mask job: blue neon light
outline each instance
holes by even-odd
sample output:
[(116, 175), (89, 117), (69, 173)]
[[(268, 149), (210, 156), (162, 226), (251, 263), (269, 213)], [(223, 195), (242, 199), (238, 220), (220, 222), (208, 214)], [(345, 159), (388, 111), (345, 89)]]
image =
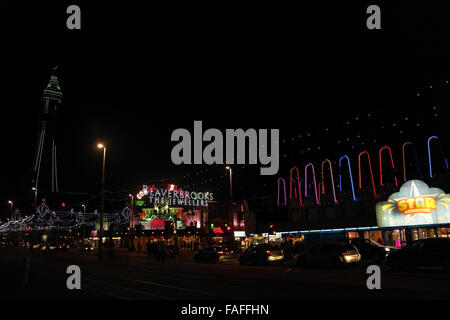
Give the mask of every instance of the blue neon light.
[(339, 184), (340, 192), (342, 192), (342, 182), (341, 165), (341, 161), (344, 157), (345, 158), (347, 159), (349, 172), (351, 184), (353, 199), (355, 202), (359, 199), (356, 198), (354, 189), (352, 173), (351, 168), (350, 160), (348, 156), (347, 155), (343, 155), (339, 160)]
[(438, 137), (436, 136), (431, 136), (428, 140), (427, 144), (428, 148), (429, 167), (430, 177), (431, 179), (433, 175), (432, 174), (432, 167), (431, 160), (430, 143), (431, 139), (436, 138), (434, 139), (438, 139)]

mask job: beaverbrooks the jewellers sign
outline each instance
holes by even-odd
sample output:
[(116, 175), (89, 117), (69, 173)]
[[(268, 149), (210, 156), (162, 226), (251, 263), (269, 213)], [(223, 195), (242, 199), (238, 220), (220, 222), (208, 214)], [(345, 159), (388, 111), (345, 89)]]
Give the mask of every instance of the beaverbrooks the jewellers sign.
[(213, 193), (208, 192), (204, 192), (186, 191), (178, 188), (176, 185), (171, 184), (164, 188), (157, 188), (153, 185), (150, 187), (146, 185), (143, 185), (142, 189), (136, 196), (138, 200), (142, 199), (146, 196), (148, 196), (148, 200), (150, 204), (154, 204), (174, 206), (208, 206), (208, 201), (213, 200)]

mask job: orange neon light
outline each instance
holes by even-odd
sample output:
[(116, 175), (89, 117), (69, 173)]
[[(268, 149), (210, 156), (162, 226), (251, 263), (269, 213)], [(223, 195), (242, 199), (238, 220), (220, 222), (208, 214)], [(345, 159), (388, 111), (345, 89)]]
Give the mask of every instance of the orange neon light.
[(392, 152), (389, 146), (385, 145), (379, 151), (379, 161), (380, 179), (380, 185), (383, 186), (383, 177), (382, 160), (381, 155), (383, 150), (388, 150), (389, 152), (391, 163), (392, 168), (394, 177), (394, 181), (397, 188), (398, 187), (398, 183), (397, 178), (395, 174), (395, 168), (393, 159)]
[(295, 170), (297, 174), (297, 188), (294, 188), (294, 195), (297, 200), (298, 197), (299, 201), (299, 205), (303, 208), (303, 204), (301, 191), (300, 178), (299, 171), (297, 167), (293, 167), (290, 171), (290, 199), (294, 198), (293, 197), (293, 188), (292, 188), (294, 180), (293, 175), (293, 171)]
[(369, 167), (371, 178), (372, 185), (374, 197), (376, 198), (377, 196), (376, 192), (375, 185), (372, 168), (371, 163), (370, 156), (369, 152), (365, 150), (358, 154), (358, 162), (359, 180), (359, 189), (362, 189), (361, 162), (361, 156), (364, 154), (366, 154), (368, 159)]

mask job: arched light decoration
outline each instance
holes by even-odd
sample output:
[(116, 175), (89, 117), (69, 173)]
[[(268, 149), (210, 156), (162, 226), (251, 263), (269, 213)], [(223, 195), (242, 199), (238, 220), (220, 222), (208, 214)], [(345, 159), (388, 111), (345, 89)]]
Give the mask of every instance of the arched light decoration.
[(389, 152), (391, 163), (392, 168), (394, 177), (395, 186), (398, 187), (398, 183), (397, 178), (395, 174), (395, 168), (392, 153), (391, 148), (388, 146), (386, 145), (379, 149), (379, 161), (380, 179), (380, 185), (383, 186), (383, 176), (382, 161), (382, 157), (381, 157), (383, 149), (384, 150), (388, 150)]
[[(432, 172), (431, 152), (430, 149), (430, 143), (432, 139), (438, 139), (438, 137), (436, 136), (432, 136), (428, 139), (427, 144), (428, 150), (429, 168), (429, 175), (431, 179), (433, 177)], [(449, 169), (448, 164), (447, 158), (444, 157), (444, 161), (446, 165), (447, 170)]]
[(316, 202), (319, 206), (320, 204), (320, 202), (318, 196), (318, 191), (316, 182), (314, 166), (312, 163), (308, 163), (305, 167), (305, 197), (309, 196), (308, 195), (307, 192), (308, 191), (308, 187), (307, 182), (308, 182), (307, 175), (307, 171), (308, 167), (311, 167), (312, 169), (313, 179), (315, 194)]
[(297, 189), (293, 192), (295, 193), (294, 195), (297, 200), (298, 197), (299, 201), (299, 204), (302, 208), (303, 206), (302, 195), (301, 191), (301, 187), (299, 171), (297, 167), (293, 167), (290, 171), (290, 199), (294, 198), (293, 197), (292, 186), (294, 182), (293, 173), (295, 169), (297, 176)]
[(280, 206), (280, 180), (283, 184), (284, 198), (284, 204), (282, 205), (286, 206), (287, 204), (286, 188), (285, 179), (284, 179), (281, 177), (279, 177), (277, 181), (277, 205)]
[(357, 199), (355, 195), (354, 186), (351, 168), (350, 160), (348, 156), (347, 155), (343, 155), (339, 160), (339, 184), (340, 192), (342, 192), (342, 181), (341, 162), (343, 158), (347, 159), (349, 176), (350, 176), (351, 187), (352, 191), (353, 199), (356, 203)]
[(371, 164), (370, 153), (369, 155), (368, 151), (365, 150), (358, 154), (358, 163), (359, 181), (359, 189), (362, 189), (362, 185), (361, 166), (361, 157), (363, 154), (367, 155), (369, 166), (370, 173), (371, 177), (373, 192), (373, 194), (375, 198), (377, 197), (375, 185), (372, 168)]
[(330, 160), (328, 159), (326, 159), (322, 162), (321, 167), (321, 181), (322, 191), (321, 189), (322, 194), (325, 194), (324, 174), (324, 164), (327, 163), (329, 164), (330, 173), (332, 186), (332, 190), (333, 194), (334, 202), (337, 203), (335, 188), (334, 183), (334, 177), (332, 168), (332, 164)]

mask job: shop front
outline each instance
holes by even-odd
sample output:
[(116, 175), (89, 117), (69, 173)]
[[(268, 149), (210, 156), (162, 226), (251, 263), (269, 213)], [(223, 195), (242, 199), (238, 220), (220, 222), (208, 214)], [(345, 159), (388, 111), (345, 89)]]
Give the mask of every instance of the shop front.
[[(306, 241), (337, 241), (352, 238), (363, 238), (370, 239), (384, 245), (402, 247), (413, 241), (426, 238), (441, 237), (448, 238), (450, 234), (450, 195), (438, 188), (432, 188), (422, 181), (418, 180), (411, 180), (404, 183), (399, 191), (389, 196), (386, 201), (378, 202), (375, 207), (376, 225), (354, 227), (354, 226), (325, 229), (286, 231), (281, 232), (284, 236), (289, 235), (293, 236), (304, 235)], [(252, 235), (251, 241), (257, 243), (269, 243), (269, 235), (267, 234)]]
[(377, 203), (376, 208), (377, 225), (380, 229), (383, 242), (399, 247), (404, 245), (409, 242), (425, 238), (442, 237), (448, 237), (449, 233), (450, 217), (450, 195), (438, 188), (430, 188), (425, 182), (418, 180), (411, 180), (404, 183), (399, 191), (389, 196), (387, 200)]

